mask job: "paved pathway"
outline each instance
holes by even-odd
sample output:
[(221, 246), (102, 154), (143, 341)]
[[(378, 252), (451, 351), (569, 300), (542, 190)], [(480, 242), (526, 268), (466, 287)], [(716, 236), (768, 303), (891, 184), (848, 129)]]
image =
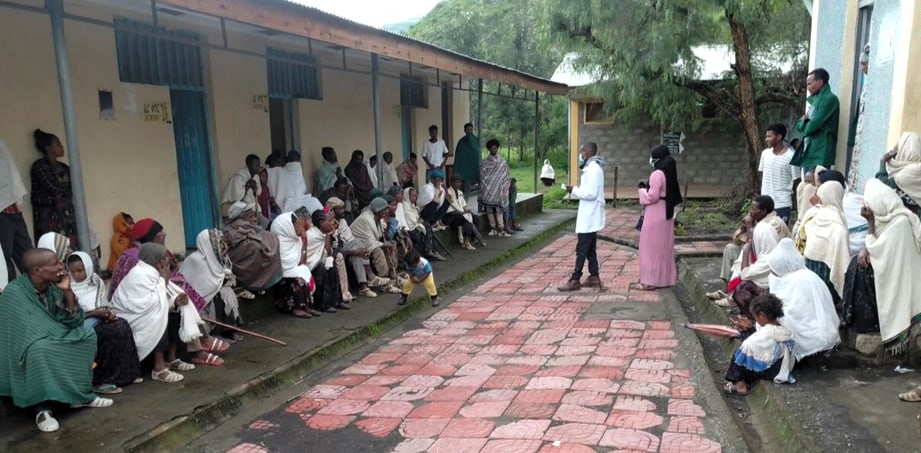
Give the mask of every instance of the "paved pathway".
[[(574, 256), (575, 236), (569, 233), (492, 278), (421, 323), (420, 328), (408, 331), (276, 410), (251, 423), (240, 435), (242, 441), (231, 453), (279, 452), (305, 449), (381, 452), (512, 453), (653, 452), (668, 453), (721, 452), (721, 446), (708, 435), (707, 414), (698, 396), (698, 383), (704, 377), (692, 375), (675, 334), (676, 324), (664, 319), (662, 293), (631, 290), (631, 283), (638, 282), (638, 264), (635, 250), (601, 241), (598, 252), (607, 291), (585, 290), (574, 293), (558, 293), (555, 287), (566, 279)], [(611, 220), (632, 229), (630, 222), (608, 215)], [(614, 235), (618, 227), (608, 224)]]

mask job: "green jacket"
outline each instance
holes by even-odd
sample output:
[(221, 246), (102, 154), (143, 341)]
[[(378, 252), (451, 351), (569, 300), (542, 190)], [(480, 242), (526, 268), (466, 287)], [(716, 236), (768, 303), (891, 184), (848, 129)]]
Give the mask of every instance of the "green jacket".
[(806, 168), (821, 165), (830, 168), (835, 162), (839, 115), (839, 99), (831, 93), (830, 88), (826, 85), (816, 94), (807, 98), (807, 102), (814, 108), (810, 119), (798, 121), (795, 129), (802, 134), (805, 143), (802, 152), (797, 151), (790, 164)]

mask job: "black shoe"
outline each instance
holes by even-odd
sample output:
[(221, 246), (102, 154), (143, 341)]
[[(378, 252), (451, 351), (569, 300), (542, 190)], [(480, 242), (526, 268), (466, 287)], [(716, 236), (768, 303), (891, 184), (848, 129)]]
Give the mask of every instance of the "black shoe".
[(336, 308), (332, 307), (328, 307), (325, 311), (327, 313), (335, 313), (337, 312)]
[(407, 303), (407, 297), (406, 295), (402, 295), (399, 300), (398, 303), (399, 306), (403, 306), (404, 305)]
[(437, 296), (433, 297), (432, 298), (432, 307), (437, 307), (441, 304), (440, 303)]
[(344, 302), (337, 305), (337, 308), (343, 310), (350, 310), (350, 304)]
[(307, 312), (314, 316), (321, 316), (321, 312), (311, 308), (307, 310)]

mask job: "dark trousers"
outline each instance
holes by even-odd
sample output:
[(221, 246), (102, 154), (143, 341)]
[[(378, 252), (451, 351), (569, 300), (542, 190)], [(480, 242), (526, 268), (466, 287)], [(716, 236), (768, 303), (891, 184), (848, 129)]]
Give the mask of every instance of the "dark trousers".
[(12, 214), (0, 213), (0, 247), (3, 251), (7, 266), (9, 282), (16, 278), (16, 268), (21, 273), (25, 272), (22, 263), (22, 257), (25, 251), (33, 247), (22, 213)]
[(571, 280), (580, 280), (582, 276), (582, 272), (586, 259), (588, 260), (589, 272), (591, 276), (599, 276), (599, 268), (596, 250), (597, 244), (597, 231), (590, 233), (578, 233), (578, 241), (576, 251), (577, 255), (574, 269)]
[(735, 363), (735, 359), (731, 359), (725, 377), (726, 380), (732, 382), (744, 381), (748, 386), (759, 380), (772, 380), (779, 373), (782, 366), (782, 360), (778, 360), (770, 367), (764, 371), (758, 372), (749, 369)]
[(784, 208), (776, 208), (775, 211), (778, 217), (779, 217), (783, 220), (785, 224), (789, 225), (792, 207), (786, 207)]
[(423, 208), (420, 213), (420, 217), (431, 224), (433, 224), (443, 219), (450, 205), (444, 201), (440, 207), (435, 202), (431, 202)]

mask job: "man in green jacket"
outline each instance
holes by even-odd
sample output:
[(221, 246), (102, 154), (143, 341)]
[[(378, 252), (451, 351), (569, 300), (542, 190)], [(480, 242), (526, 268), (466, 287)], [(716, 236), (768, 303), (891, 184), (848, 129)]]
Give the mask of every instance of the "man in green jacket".
[(839, 115), (839, 100), (830, 90), (828, 85), (829, 75), (827, 71), (819, 67), (809, 73), (806, 80), (809, 96), (807, 100), (808, 105), (806, 113), (797, 123), (796, 128), (802, 135), (804, 142), (802, 152), (797, 152), (790, 164), (803, 167), (805, 173), (819, 165), (830, 168), (835, 162)]
[(472, 123), (465, 123), (464, 130), (465, 135), (458, 141), (455, 151), (454, 170), (454, 175), (458, 176), (462, 179), (464, 184), (462, 190), (465, 194), (469, 194), (471, 185), (479, 184), (480, 174), (481, 152), (479, 138), (473, 133), (474, 127)]

